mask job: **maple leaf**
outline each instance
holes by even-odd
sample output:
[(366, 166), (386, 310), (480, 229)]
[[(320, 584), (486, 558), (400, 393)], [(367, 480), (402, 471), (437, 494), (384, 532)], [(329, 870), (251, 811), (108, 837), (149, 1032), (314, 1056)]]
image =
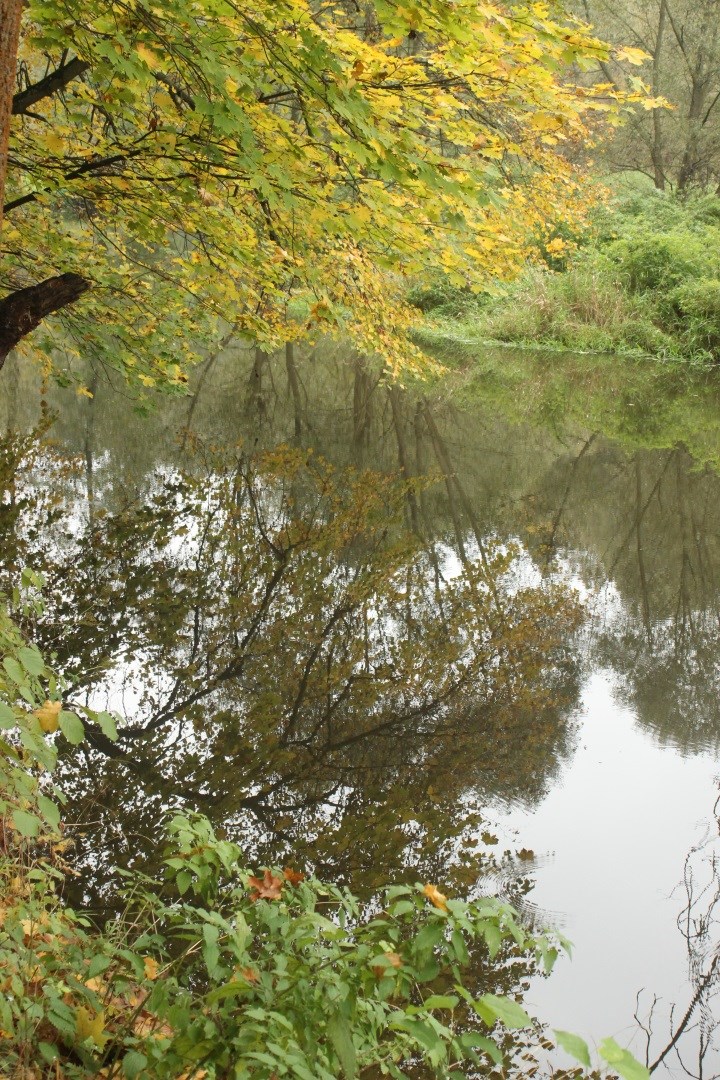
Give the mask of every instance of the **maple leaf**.
[(47, 700), (42, 707), (34, 710), (34, 714), (40, 722), (42, 730), (47, 733), (52, 733), (56, 731), (59, 723), (58, 719), (62, 706), (61, 701), (51, 701)]
[(101, 1051), (110, 1036), (104, 1034), (104, 1010), (94, 1015), (83, 1006), (79, 1006), (76, 1011), (76, 1034), (79, 1041), (83, 1042), (90, 1037)]
[(248, 882), (252, 890), (250, 896), (251, 901), (255, 901), (261, 898), (271, 900), (280, 899), (283, 884), (283, 880), (274, 876), (271, 871), (266, 869), (262, 879), (249, 875)]
[(305, 879), (305, 874), (301, 872), (297, 871), (290, 867), (286, 867), (283, 871), (284, 878), (292, 885), (296, 885)]
[(447, 898), (444, 894), (441, 893), (435, 885), (430, 884), (426, 884), (423, 889), (423, 892), (434, 906), (444, 911), (448, 910), (446, 902)]

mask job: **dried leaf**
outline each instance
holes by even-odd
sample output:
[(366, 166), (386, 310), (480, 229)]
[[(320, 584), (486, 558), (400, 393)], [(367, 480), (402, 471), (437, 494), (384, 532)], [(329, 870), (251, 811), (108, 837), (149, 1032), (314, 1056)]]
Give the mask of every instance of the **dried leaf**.
[(271, 871), (266, 869), (262, 879), (251, 876), (247, 879), (252, 890), (250, 896), (251, 901), (255, 901), (261, 898), (271, 900), (280, 899), (283, 884), (283, 880), (274, 876)]
[(286, 867), (283, 872), (284, 878), (292, 885), (296, 885), (305, 879), (305, 874), (297, 871), (290, 867)]

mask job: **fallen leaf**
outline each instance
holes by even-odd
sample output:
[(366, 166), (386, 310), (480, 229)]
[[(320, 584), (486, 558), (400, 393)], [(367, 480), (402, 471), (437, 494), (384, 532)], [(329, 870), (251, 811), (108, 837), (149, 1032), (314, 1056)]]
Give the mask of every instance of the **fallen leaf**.
[(101, 1051), (110, 1036), (104, 1034), (104, 1027), (105, 1015), (103, 1009), (94, 1015), (83, 1006), (79, 1006), (76, 1011), (76, 1034), (79, 1041), (84, 1042), (89, 1037)]

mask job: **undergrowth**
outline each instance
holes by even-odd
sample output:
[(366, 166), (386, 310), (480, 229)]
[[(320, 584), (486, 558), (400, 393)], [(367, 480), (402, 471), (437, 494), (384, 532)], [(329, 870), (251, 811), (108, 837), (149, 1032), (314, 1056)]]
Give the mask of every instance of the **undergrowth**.
[(597, 212), (592, 230), (562, 252), (538, 249), (538, 261), (513, 282), (496, 286), (493, 294), (476, 295), (447, 286), (441, 280), (413, 290), (409, 297), (428, 317), (416, 336), (421, 344), (430, 345), (491, 342), (589, 352), (647, 355), (702, 364), (714, 363), (720, 356), (720, 199), (712, 196), (682, 200), (652, 191), (624, 193)]

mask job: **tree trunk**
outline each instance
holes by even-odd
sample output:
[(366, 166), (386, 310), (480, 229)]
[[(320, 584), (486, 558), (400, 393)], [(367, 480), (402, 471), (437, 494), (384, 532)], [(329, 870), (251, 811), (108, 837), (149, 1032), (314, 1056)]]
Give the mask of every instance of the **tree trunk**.
[(0, 370), (9, 352), (48, 315), (76, 301), (89, 287), (89, 283), (80, 275), (73, 273), (65, 273), (29, 287), (15, 291), (0, 300)]
[(12, 112), (16, 75), (16, 68), (23, 0), (0, 0), (0, 229), (2, 225), (2, 212), (8, 163), (8, 148), (10, 121)]
[[(666, 186), (664, 156), (664, 145), (661, 114), (661, 110), (656, 108), (653, 112), (653, 140), (651, 152), (654, 176), (654, 182), (656, 189), (664, 191)], [(652, 88), (654, 96), (658, 97), (661, 93), (660, 63), (666, 22), (666, 0), (661, 0), (658, 18), (657, 36), (653, 53)]]

